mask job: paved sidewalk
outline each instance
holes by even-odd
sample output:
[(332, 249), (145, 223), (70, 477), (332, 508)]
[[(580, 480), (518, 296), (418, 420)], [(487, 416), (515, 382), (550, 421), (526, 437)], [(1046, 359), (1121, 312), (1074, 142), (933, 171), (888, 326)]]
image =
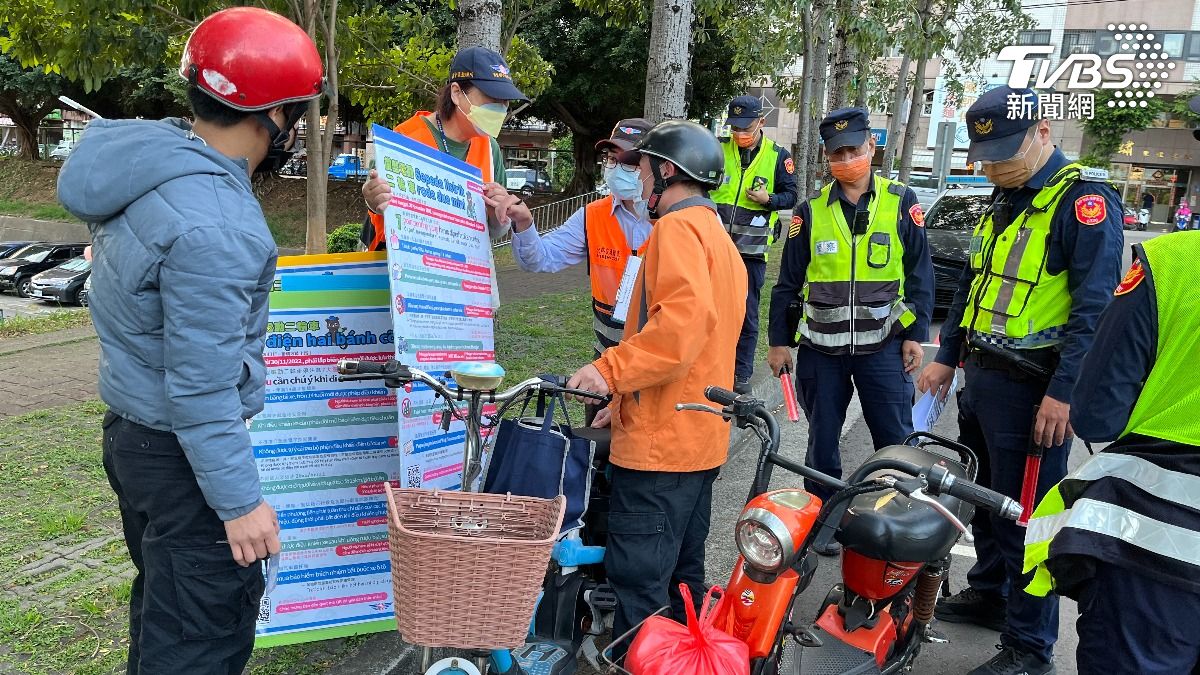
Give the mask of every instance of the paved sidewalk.
[(90, 400), (96, 398), (99, 346), (94, 329), (89, 326), (45, 334), (19, 337), (0, 340), (0, 418), (18, 415), (42, 409)]

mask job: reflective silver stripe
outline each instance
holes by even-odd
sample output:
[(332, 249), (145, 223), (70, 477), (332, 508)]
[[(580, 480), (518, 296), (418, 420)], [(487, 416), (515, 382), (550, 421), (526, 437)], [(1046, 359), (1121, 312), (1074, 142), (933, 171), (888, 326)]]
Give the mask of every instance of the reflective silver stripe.
[(605, 323), (597, 316), (593, 320), (593, 328), (599, 345), (598, 350), (602, 352), (607, 346), (605, 341), (612, 345), (619, 343), (622, 338), (624, 333), (624, 329), (610, 326)]
[(1006, 258), (1003, 275), (1000, 279), (1000, 284), (995, 301), (991, 310), (992, 314), (992, 330), (999, 334), (1007, 335), (1006, 325), (1020, 271), (1020, 266), (1031, 238), (1032, 230), (1022, 226), (1017, 232), (1015, 241)]
[(1200, 532), (1195, 531), (1160, 521), (1113, 504), (1090, 499), (1080, 499), (1067, 511), (1050, 516), (1033, 519), (1029, 522), (1026, 537), (1026, 545), (1049, 541), (1064, 528), (1071, 528), (1115, 538), (1154, 553), (1200, 567)]
[[(731, 226), (729, 231), (733, 234), (737, 235), (756, 236), (767, 236), (770, 228), (768, 218), (768, 223), (760, 226), (742, 225), (735, 224)], [(766, 216), (764, 211), (764, 218)]]
[(799, 326), (799, 334), (813, 344), (820, 347), (835, 348), (845, 347), (851, 344), (858, 346), (866, 346), (880, 344), (889, 337), (896, 321), (909, 311), (906, 305), (902, 302), (897, 302), (891, 309), (890, 313), (881, 327), (875, 330), (858, 332), (852, 332), (824, 333), (812, 330), (806, 321), (802, 321)]
[(1117, 453), (1102, 453), (1095, 456), (1068, 476), (1065, 480), (1095, 481), (1106, 477), (1119, 478), (1158, 498), (1200, 511), (1200, 477), (1164, 469), (1145, 459)]
[[(805, 313), (813, 322), (825, 324), (848, 322), (851, 316), (851, 307), (847, 305), (830, 308), (818, 308), (811, 305), (805, 305)], [(853, 315), (855, 319), (880, 321), (886, 320), (894, 313), (893, 306), (869, 307), (859, 305), (854, 307)]]

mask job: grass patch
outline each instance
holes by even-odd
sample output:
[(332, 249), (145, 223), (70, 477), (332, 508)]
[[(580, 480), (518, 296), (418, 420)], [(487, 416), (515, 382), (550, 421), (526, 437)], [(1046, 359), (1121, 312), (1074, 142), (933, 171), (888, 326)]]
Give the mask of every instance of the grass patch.
[(303, 209), (288, 209), (264, 214), (269, 228), (277, 246), (284, 248), (305, 248), (307, 228), (307, 212)]
[(0, 322), (0, 339), (31, 335), (87, 326), (92, 324), (89, 311), (85, 309), (57, 310), (45, 315), (30, 317), (9, 317)]
[(55, 511), (39, 514), (36, 517), (41, 535), (49, 539), (53, 539), (82, 531), (86, 525), (87, 518), (85, 514), (74, 511)]
[(15, 199), (0, 199), (0, 215), (5, 215), (44, 220), (70, 222), (80, 222), (59, 204), (44, 204)]

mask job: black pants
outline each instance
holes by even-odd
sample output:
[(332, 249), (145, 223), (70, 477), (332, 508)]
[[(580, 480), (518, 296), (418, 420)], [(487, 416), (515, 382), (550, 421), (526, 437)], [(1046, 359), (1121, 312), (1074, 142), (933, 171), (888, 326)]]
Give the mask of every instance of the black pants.
[(261, 563), (242, 568), (233, 559), (223, 523), (205, 501), (176, 436), (135, 424), (109, 412), (104, 419), (104, 464), (109, 481), (118, 498), (126, 544), (138, 573), (133, 582), (130, 604), (130, 644), (127, 675), (241, 674), (252, 652), (256, 614), (264, 588)]
[(696, 603), (702, 600), (706, 589), (704, 570), (705, 542), (709, 531), (713, 483), (718, 473), (717, 469), (687, 473), (636, 471), (613, 466), (608, 539), (605, 557), (606, 575), (619, 601), (612, 634), (618, 637), (669, 603), (675, 619), (684, 622), (685, 614), (678, 586), (681, 582), (687, 584)]
[(765, 281), (766, 269), (766, 261), (743, 257), (748, 277), (748, 291), (746, 303), (746, 312), (736, 348), (735, 380), (749, 380), (753, 375), (755, 364), (755, 357), (759, 333), (759, 315), (761, 291)]

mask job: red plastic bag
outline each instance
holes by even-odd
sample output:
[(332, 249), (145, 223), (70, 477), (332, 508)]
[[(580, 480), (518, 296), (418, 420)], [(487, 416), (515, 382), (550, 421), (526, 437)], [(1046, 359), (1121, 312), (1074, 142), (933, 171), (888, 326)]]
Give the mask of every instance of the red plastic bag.
[[(696, 616), (690, 591), (686, 584), (679, 584), (687, 615), (687, 627), (663, 616), (653, 616), (646, 620), (631, 645), (627, 656), (625, 668), (634, 675), (749, 675), (749, 645), (714, 627), (713, 622), (725, 600), (724, 592), (719, 585), (712, 587), (704, 598), (700, 616)], [(718, 601), (710, 609), (709, 604), (714, 593), (718, 594)]]

